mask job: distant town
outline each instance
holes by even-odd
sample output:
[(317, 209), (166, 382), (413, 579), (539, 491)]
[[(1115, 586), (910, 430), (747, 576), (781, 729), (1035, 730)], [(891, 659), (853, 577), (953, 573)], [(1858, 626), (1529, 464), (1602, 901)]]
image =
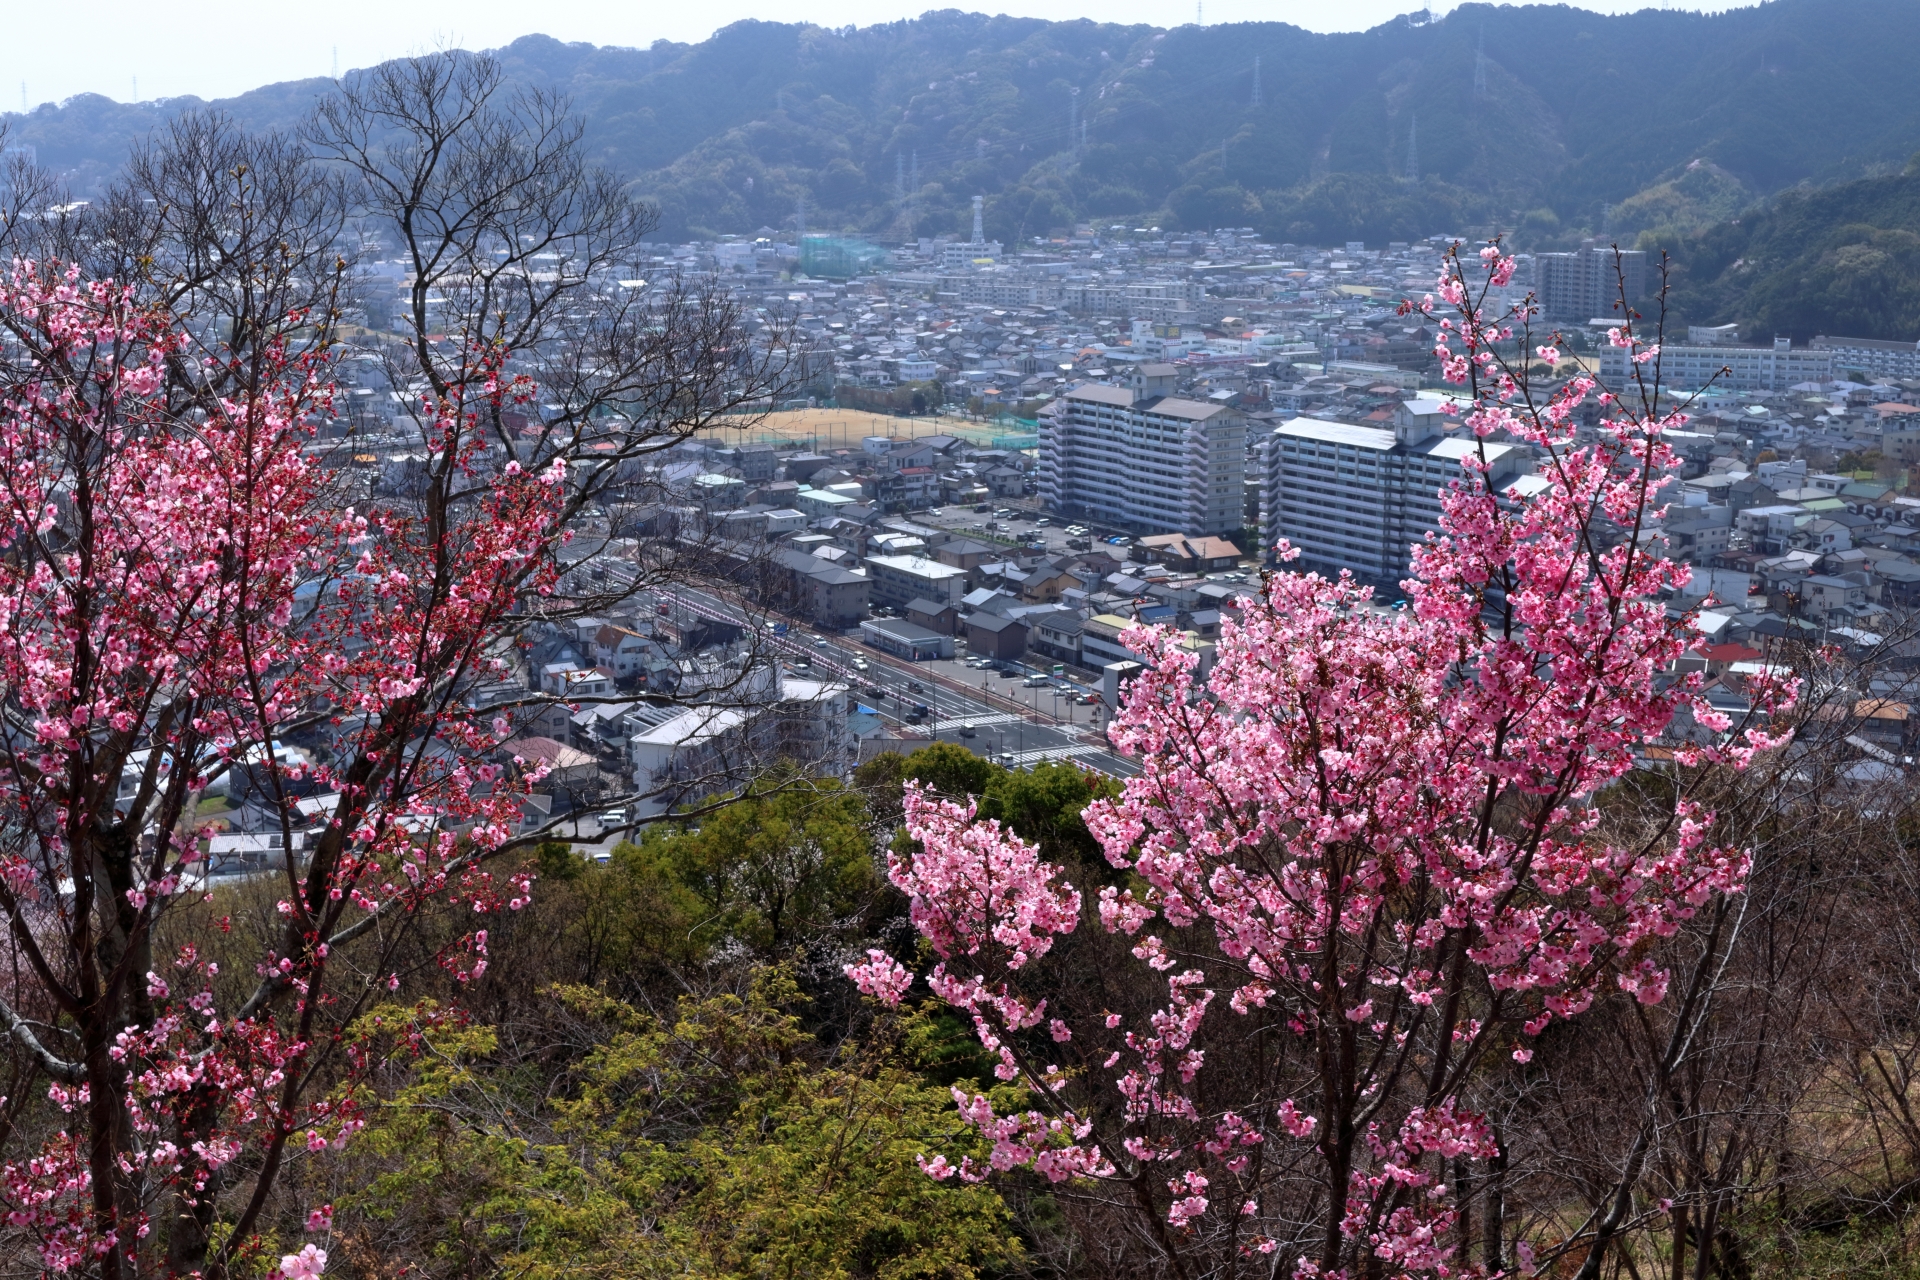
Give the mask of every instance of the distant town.
[[(662, 245), (610, 289), (645, 295), (694, 280), (731, 296), (759, 339), (778, 333), (793, 346), (781, 401), (656, 456), (625, 490), (646, 498), (610, 514), (593, 572), (635, 573), (660, 543), (699, 544), (727, 591), (637, 592), (614, 613), (550, 631), (531, 651), (523, 682), (556, 699), (597, 698), (577, 714), (557, 702), (515, 747), (597, 794), (645, 794), (647, 815), (736, 782), (722, 762), (744, 735), (783, 726), (761, 749), (837, 775), (878, 754), (944, 738), (1011, 765), (1066, 758), (1119, 775), (1133, 769), (1100, 734), (1135, 664), (1120, 635), (1134, 621), (1174, 625), (1208, 664), (1222, 623), (1243, 605), (1282, 538), (1300, 552), (1298, 567), (1358, 574), (1393, 608), (1411, 547), (1438, 524), (1441, 493), (1473, 445), (1434, 363), (1435, 322), (1397, 306), (1429, 291), (1451, 239), (1328, 248), (1258, 242), (1246, 228), (1186, 237), (1148, 228), (1080, 226), (1071, 237), (1012, 247), (981, 239), (924, 239), (889, 249), (828, 235)], [(1670, 439), (1685, 460), (1663, 522), (1641, 536), (1695, 571), (1675, 609), (1699, 607), (1699, 644), (1685, 662), (1714, 676), (1708, 697), (1741, 706), (1740, 685), (1768, 638), (1797, 637), (1873, 649), (1889, 610), (1920, 604), (1920, 496), (1909, 496), (1906, 467), (1920, 460), (1920, 352), (1913, 345), (1826, 336), (1807, 347), (1726, 327), (1692, 329), (1660, 353), (1665, 394), (1692, 416)], [(1547, 390), (1585, 370), (1624, 384), (1624, 353), (1606, 341), (1620, 289), (1637, 302), (1648, 288), (1645, 256), (1592, 243), (1574, 252), (1526, 255), (1493, 306), (1539, 298), (1539, 339), (1558, 329), (1568, 355), (1543, 376)], [(780, 615), (781, 679), (745, 680), (748, 620), (731, 599)], [(1492, 480), (1526, 490), (1536, 460), (1522, 443), (1487, 443)], [(755, 690), (770, 716), (702, 707), (700, 685)], [(1870, 766), (1907, 746), (1907, 707), (1888, 703), (1886, 733), (1863, 748)], [(413, 455), (400, 437), (379, 456), (377, 488), (403, 493)], [(378, 419), (390, 397), (374, 380), (354, 391), (361, 413)], [(381, 329), (384, 276), (374, 263), (365, 319)], [(1580, 410), (1590, 428), (1603, 410), (1592, 398)], [(607, 828), (646, 816), (621, 810)]]

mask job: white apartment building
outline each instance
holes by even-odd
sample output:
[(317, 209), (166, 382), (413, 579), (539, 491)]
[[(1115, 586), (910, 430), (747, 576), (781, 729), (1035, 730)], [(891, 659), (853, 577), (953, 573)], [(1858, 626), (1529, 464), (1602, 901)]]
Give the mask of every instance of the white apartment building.
[(741, 787), (778, 760), (791, 761), (813, 777), (847, 777), (857, 758), (847, 719), (852, 709), (848, 685), (770, 675), (730, 691), (728, 702), (675, 707), (642, 702), (627, 713), (628, 749), (635, 789), (643, 794), (636, 808), (641, 817), (651, 817)]
[(1833, 352), (1836, 368), (1861, 371), (1879, 379), (1904, 379), (1920, 377), (1920, 343), (1820, 335), (1815, 337), (1811, 345), (1813, 349)]
[[(1661, 346), (1656, 368), (1662, 385), (1677, 390), (1702, 388), (1710, 383), (1717, 389), (1732, 391), (1781, 392), (1801, 383), (1825, 383), (1833, 378), (1835, 352), (1829, 349), (1793, 348), (1789, 338), (1776, 338), (1771, 346), (1747, 346), (1674, 344)], [(1600, 349), (1600, 373), (1602, 381), (1623, 394), (1632, 378), (1628, 350), (1607, 344)], [(1656, 372), (1655, 362), (1650, 361), (1639, 369), (1640, 376), (1651, 380)]]
[[(1462, 478), (1461, 461), (1483, 445), (1478, 440), (1438, 436), (1420, 415), (1406, 415), (1396, 431), (1299, 417), (1291, 420), (1261, 443), (1263, 536), (1269, 548), (1283, 537), (1300, 550), (1302, 566), (1324, 571), (1347, 569), (1364, 578), (1392, 581), (1408, 572), (1411, 546), (1440, 525), (1442, 492), (1450, 482)], [(1484, 443), (1493, 484), (1507, 485), (1526, 473), (1530, 455), (1521, 445)]]
[(1231, 534), (1243, 526), (1246, 419), (1228, 406), (1173, 397), (1175, 370), (1170, 364), (1143, 364), (1131, 376), (1130, 388), (1090, 384), (1068, 391), (1040, 424), (1040, 493), (1049, 511), (1139, 533)]

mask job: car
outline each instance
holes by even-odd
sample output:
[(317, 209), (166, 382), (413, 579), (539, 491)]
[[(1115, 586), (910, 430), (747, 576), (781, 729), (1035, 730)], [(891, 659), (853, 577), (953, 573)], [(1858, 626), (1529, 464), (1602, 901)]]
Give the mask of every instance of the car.
[(595, 820), (603, 829), (610, 829), (624, 827), (629, 822), (626, 809), (615, 809), (601, 812), (595, 815)]
[(973, 738), (977, 736), (977, 731), (972, 725), (963, 725), (958, 731), (958, 736), (969, 739)]
[(1092, 545), (1088, 539), (1081, 537), (1068, 538), (1066, 545), (1069, 550), (1089, 551)]
[(791, 665), (798, 670), (803, 670), (810, 669), (811, 665), (810, 658), (805, 655), (798, 655), (791, 659)]
[(816, 637), (813, 641), (813, 646), (818, 649), (825, 649), (830, 647), (830, 643), (825, 637)]
[(1049, 526), (1051, 522), (1049, 516), (1041, 515), (1034, 518), (1033, 523), (1037, 526)]
[(972, 508), (975, 514), (984, 514), (992, 512), (992, 506), (988, 503), (979, 503)]
[(1001, 508), (994, 510), (992, 514), (1003, 519), (1012, 517), (1014, 513), (1011, 509)]
[(925, 719), (930, 714), (931, 709), (926, 703), (916, 703), (906, 713), (905, 719), (915, 722)]
[(853, 664), (856, 670), (863, 671), (870, 669), (871, 664), (865, 658), (857, 657), (853, 660)]
[(1022, 683), (1025, 688), (1043, 688), (1049, 686), (1051, 682), (1050, 678), (1043, 674), (1035, 674), (1027, 677)]
[(1071, 694), (1077, 691), (1076, 686), (1064, 680), (1056, 681), (1053, 687), (1059, 692), (1065, 694)]
[(926, 692), (920, 683), (913, 681), (909, 681), (906, 685), (907, 692), (919, 694)]
[(1003, 751), (1000, 754), (1000, 761), (1004, 766), (1011, 767), (1014, 763), (1015, 758), (1013, 752)]
[(1002, 678), (1010, 678), (1020, 674), (1016, 668), (1009, 666), (1003, 666), (996, 669)]
[(1102, 701), (1099, 694), (1089, 691), (1084, 691), (1076, 696), (1074, 700), (1078, 705), (1094, 705)]

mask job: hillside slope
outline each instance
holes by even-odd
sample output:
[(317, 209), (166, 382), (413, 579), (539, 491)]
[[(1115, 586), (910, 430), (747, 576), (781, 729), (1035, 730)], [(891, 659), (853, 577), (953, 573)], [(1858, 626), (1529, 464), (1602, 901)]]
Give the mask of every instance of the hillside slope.
[(1685, 236), (1647, 238), (1648, 246), (1666, 249), (1673, 259), (1671, 306), (1677, 319), (1694, 323), (1739, 323), (1747, 337), (1790, 336), (1802, 342), (1820, 333), (1911, 341), (1920, 335), (1920, 159), (1898, 175), (1863, 179), (1820, 190), (1787, 192), (1765, 207)]

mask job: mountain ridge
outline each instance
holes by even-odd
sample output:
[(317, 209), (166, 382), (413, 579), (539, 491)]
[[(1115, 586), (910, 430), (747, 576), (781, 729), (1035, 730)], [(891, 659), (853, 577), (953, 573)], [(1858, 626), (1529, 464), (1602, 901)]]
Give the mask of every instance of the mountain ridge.
[[(1901, 50), (1920, 45), (1920, 7), (1892, 0), (1777, 0), (1717, 14), (1657, 11), (1605, 16), (1562, 5), (1466, 5), (1432, 22), (1409, 16), (1362, 32), (1319, 34), (1278, 22), (1171, 28), (989, 16), (947, 9), (861, 29), (747, 20), (701, 42), (625, 49), (526, 36), (495, 52), (513, 81), (568, 93), (582, 113), (593, 152), (661, 209), (663, 239), (793, 227), (804, 213), (809, 228), (886, 237), (967, 230), (973, 193), (987, 196), (988, 234), (1011, 240), (1091, 220), (1157, 218), (1176, 226), (1251, 225), (1272, 238), (1326, 242), (1508, 227), (1545, 245), (1608, 229), (1606, 211), (1698, 161), (1758, 196), (1894, 170), (1920, 140), (1920, 79), (1907, 74)], [(288, 127), (331, 80), (286, 81), (212, 104), (184, 99), (127, 106), (92, 94), (8, 118), (12, 133), (85, 190), (105, 180), (130, 141), (174, 112), (211, 104), (252, 127)]]

